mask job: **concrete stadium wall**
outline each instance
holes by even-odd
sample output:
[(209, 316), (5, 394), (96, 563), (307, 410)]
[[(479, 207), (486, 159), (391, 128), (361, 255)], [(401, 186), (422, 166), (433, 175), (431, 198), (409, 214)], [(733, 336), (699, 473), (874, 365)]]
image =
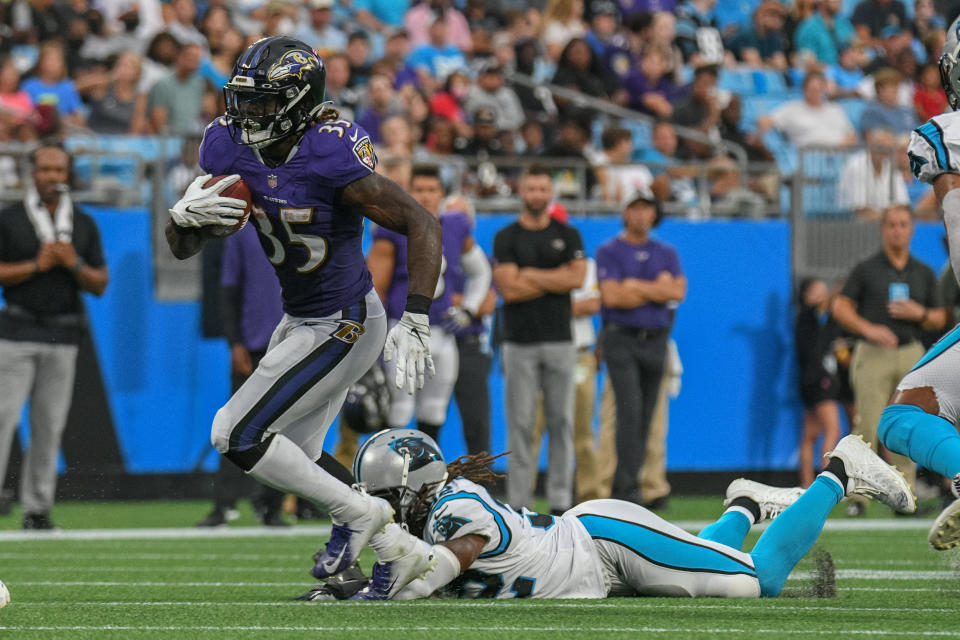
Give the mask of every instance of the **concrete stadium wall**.
[[(672, 402), (667, 462), (671, 471), (714, 471), (794, 468), (800, 427), (793, 355), (789, 224), (779, 222), (666, 220), (656, 234), (677, 248), (690, 283), (688, 298), (678, 311), (675, 333), (685, 369), (681, 394)], [(214, 470), (219, 460), (207, 441), (210, 420), (228, 395), (229, 353), (223, 341), (199, 338), (200, 304), (157, 303), (152, 296), (149, 214), (142, 211), (89, 208), (100, 227), (112, 275), (112, 283), (103, 299), (87, 299), (94, 341), (118, 443), (126, 471), (132, 474), (176, 474)], [(914, 242), (915, 253), (939, 270), (946, 257), (941, 244), (942, 228), (937, 224), (920, 224)], [(578, 218), (573, 221), (580, 230), (589, 253), (621, 229), (618, 218)], [(493, 401), (493, 452), (503, 451), (506, 445), (501, 375), (498, 362), (490, 381)], [(465, 452), (457, 411), (452, 407), (440, 441), (446, 454), (452, 457)], [(513, 218), (481, 214), (475, 230), (479, 244), (490, 253), (494, 234)], [(335, 425), (328, 436), (328, 450), (332, 450), (339, 436)]]

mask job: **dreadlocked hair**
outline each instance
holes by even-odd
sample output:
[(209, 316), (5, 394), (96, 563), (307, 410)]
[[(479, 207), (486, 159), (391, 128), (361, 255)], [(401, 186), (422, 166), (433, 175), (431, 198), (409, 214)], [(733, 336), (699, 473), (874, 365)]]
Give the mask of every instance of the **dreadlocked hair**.
[(340, 119), (340, 113), (335, 107), (325, 107), (314, 119), (314, 123), (317, 124), (336, 120)]
[[(490, 469), (491, 464), (496, 460), (509, 454), (509, 451), (493, 456), (484, 451), (477, 454), (461, 456), (447, 464), (447, 480), (461, 477), (478, 484), (491, 483), (506, 476), (499, 474)], [(422, 486), (411, 504), (407, 514), (406, 523), (410, 532), (414, 535), (421, 537), (435, 497), (438, 486), (446, 480), (430, 483)]]

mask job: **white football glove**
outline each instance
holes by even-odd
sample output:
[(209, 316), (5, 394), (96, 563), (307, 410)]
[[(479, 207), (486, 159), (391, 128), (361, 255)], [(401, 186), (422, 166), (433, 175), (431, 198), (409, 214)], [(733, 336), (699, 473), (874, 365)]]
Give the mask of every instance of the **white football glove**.
[(436, 373), (430, 350), (430, 334), (429, 317), (425, 314), (406, 312), (405, 310), (400, 320), (388, 333), (384, 349), (384, 361), (390, 361), (396, 356), (395, 371), (395, 383), (398, 388), (406, 387), (408, 394), (413, 394), (415, 390), (423, 388), (426, 370), (432, 376)]
[(449, 332), (454, 333), (468, 328), (472, 323), (474, 319), (472, 315), (461, 307), (450, 306), (444, 314), (441, 326)]
[(238, 219), (242, 217), (247, 204), (244, 200), (226, 197), (220, 195), (224, 189), (240, 180), (241, 176), (236, 174), (226, 177), (209, 187), (202, 187), (212, 176), (208, 174), (198, 177), (189, 185), (181, 199), (169, 211), (174, 223), (181, 228), (197, 228), (210, 225), (220, 225), (229, 226), (237, 224)]

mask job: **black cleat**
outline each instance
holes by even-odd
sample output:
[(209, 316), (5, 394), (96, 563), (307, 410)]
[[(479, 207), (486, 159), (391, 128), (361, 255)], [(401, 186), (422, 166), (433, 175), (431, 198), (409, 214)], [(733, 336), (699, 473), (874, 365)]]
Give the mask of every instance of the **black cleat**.
[(24, 515), (23, 519), (22, 528), (26, 530), (58, 531), (59, 529), (50, 519), (48, 513), (29, 513)]
[(356, 562), (343, 571), (329, 578), (322, 583), (312, 588), (306, 593), (296, 597), (295, 600), (310, 601), (321, 601), (346, 600), (367, 586), (369, 581)]

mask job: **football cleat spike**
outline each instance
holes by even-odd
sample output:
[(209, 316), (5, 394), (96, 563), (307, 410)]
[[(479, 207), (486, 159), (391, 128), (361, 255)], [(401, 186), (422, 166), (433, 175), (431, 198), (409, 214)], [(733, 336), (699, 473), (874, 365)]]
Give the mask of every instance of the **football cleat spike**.
[(928, 541), (931, 547), (936, 550), (948, 550), (960, 545), (960, 509), (960, 499), (953, 502), (944, 509), (935, 521), (928, 536)]

